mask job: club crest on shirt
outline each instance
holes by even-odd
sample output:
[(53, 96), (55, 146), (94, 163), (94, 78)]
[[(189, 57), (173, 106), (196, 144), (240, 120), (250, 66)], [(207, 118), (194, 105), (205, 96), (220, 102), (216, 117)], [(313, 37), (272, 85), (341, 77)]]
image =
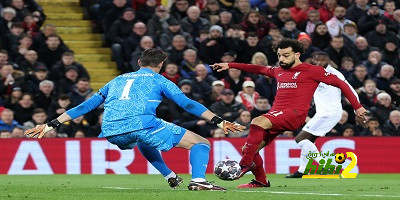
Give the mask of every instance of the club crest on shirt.
[(297, 79), (298, 75), (302, 72), (295, 72), (294, 77), (293, 75), (292, 79)]

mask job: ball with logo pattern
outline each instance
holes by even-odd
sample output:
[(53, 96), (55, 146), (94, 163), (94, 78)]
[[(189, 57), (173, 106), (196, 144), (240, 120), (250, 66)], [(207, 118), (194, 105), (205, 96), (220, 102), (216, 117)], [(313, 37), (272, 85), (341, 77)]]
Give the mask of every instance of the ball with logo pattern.
[(240, 173), (240, 166), (238, 162), (233, 160), (227, 159), (223, 160), (222, 160), (217, 163), (214, 168), (214, 174), (219, 178), (222, 180), (229, 181), (235, 180), (239, 175)]

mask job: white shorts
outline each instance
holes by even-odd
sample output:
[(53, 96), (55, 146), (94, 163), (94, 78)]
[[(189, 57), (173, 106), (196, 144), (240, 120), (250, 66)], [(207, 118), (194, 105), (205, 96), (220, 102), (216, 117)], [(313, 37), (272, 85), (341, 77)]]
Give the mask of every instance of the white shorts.
[(339, 121), (341, 119), (342, 113), (334, 113), (329, 115), (325, 114), (319, 114), (317, 113), (309, 120), (303, 128), (302, 130), (311, 133), (312, 135), (319, 136), (325, 136), (325, 134), (329, 132)]

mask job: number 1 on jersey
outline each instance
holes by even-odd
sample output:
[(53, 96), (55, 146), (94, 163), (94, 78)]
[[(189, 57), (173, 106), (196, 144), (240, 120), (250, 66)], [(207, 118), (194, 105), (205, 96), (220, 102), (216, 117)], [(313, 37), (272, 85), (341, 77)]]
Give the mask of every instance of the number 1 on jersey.
[(128, 100), (130, 99), (129, 95), (130, 89), (135, 79), (129, 79), (125, 81), (127, 82), (126, 83), (123, 89), (123, 91), (121, 97), (120, 96), (119, 100)]

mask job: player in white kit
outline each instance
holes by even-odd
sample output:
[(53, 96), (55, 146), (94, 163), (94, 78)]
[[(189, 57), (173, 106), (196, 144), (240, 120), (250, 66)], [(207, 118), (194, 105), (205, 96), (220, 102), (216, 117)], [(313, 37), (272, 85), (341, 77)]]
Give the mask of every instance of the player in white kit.
[[(319, 152), (314, 143), (317, 138), (323, 136), (333, 128), (339, 121), (342, 115), (341, 92), (339, 88), (322, 83), (320, 83), (317, 88), (313, 96), (316, 108), (316, 113), (305, 125), (300, 133), (296, 136), (295, 140), (301, 148), (300, 163), (299, 169), (293, 174), (286, 175), (286, 178), (301, 178), (304, 173), (304, 171), (309, 160), (306, 157), (310, 152), (315, 153)], [(355, 95), (359, 97), (351, 85), (346, 81), (344, 76), (337, 70), (330, 65), (329, 64), (329, 56), (324, 52), (314, 52), (312, 58), (313, 64), (323, 66), (326, 72), (336, 75), (340, 79), (346, 82), (352, 90)], [(358, 123), (365, 123), (362, 118), (356, 119)], [(322, 157), (318, 156), (315, 161), (319, 162)]]

